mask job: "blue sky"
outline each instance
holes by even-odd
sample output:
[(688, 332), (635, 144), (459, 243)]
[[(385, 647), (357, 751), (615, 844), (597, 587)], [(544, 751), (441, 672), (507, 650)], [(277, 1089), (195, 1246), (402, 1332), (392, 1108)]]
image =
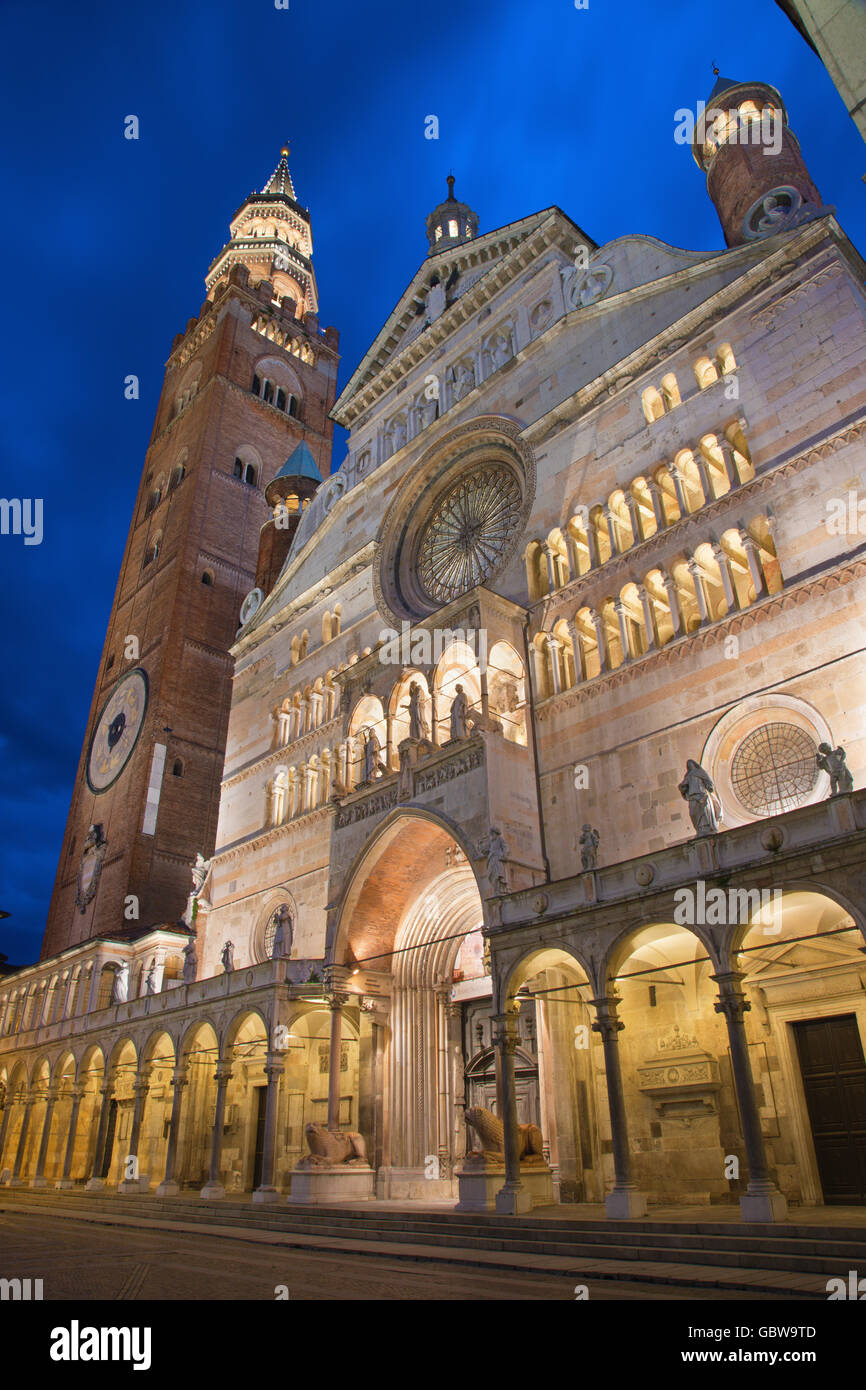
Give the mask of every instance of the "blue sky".
[[(294, 0), (282, 11), (270, 0), (37, 6), (6, 0), (2, 13), (3, 334), (0, 403), (0, 496), (44, 498), (44, 542), (26, 548), (21, 537), (0, 536), (0, 597), (4, 646), (0, 687), (0, 906), (13, 914), (0, 928), (0, 949), (21, 964), (38, 952), (108, 614), (170, 343), (204, 299), (203, 276), (243, 198), (266, 181), (287, 138), (298, 199), (311, 208), (322, 323), (340, 328), (343, 384), (425, 254), (424, 216), (444, 195), (449, 168), (456, 174), (456, 193), (477, 210), (483, 232), (556, 202), (599, 243), (638, 231), (690, 249), (722, 247), (720, 227), (688, 148), (673, 142), (674, 112), (708, 94), (714, 60), (726, 77), (766, 79), (780, 88), (814, 180), (858, 248), (866, 251), (866, 149), (819, 61), (771, 0), (706, 7), (689, 1), (591, 0), (583, 11), (570, 0), (439, 1), (436, 6)], [(123, 377), (140, 376), (141, 400), (124, 400)], [(124, 117), (139, 117), (140, 140), (123, 139)], [(439, 141), (424, 139), (425, 116), (439, 116)]]

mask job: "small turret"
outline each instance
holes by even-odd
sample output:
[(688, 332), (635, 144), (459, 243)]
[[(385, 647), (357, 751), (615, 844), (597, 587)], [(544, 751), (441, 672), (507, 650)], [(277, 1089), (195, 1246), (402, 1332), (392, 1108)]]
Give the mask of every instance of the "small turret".
[(305, 441), (301, 441), (265, 489), (265, 498), (273, 514), (261, 529), (256, 576), (256, 586), (265, 598), (273, 588), (286, 560), (303, 511), (323, 480), (312, 454)]
[(477, 235), (478, 227), (478, 216), (468, 205), (456, 200), (453, 193), (455, 178), (450, 173), (447, 179), (449, 192), (446, 200), (433, 209), (426, 219), (426, 231), (431, 255), (461, 244)]

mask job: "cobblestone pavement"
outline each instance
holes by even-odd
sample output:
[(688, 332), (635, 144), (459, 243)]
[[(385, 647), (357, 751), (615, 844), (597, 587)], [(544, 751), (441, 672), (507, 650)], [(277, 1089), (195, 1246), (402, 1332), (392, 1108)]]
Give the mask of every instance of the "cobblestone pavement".
[[(507, 1300), (570, 1301), (575, 1297), (575, 1276), (491, 1270), (467, 1270), (439, 1263), (425, 1263), (366, 1255), (338, 1255), (273, 1247), (219, 1236), (110, 1227), (40, 1214), (0, 1213), (0, 1278), (42, 1278), (45, 1300), (274, 1300), (277, 1285), (288, 1286), (290, 1300), (474, 1301)], [(625, 1281), (587, 1280), (590, 1300), (683, 1301), (683, 1289)], [(719, 1301), (719, 1292), (690, 1290), (687, 1301)], [(772, 1299), (771, 1295), (737, 1292), (736, 1301)]]

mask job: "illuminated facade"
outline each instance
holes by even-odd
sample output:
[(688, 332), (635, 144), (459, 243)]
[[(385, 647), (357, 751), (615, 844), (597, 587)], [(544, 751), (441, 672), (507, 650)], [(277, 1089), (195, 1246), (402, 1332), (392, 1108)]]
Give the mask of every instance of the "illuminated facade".
[[(199, 865), (187, 916), (119, 941), (102, 934), (11, 977), (0, 986), (0, 1060), (7, 1090), (1, 1161), (14, 1181), (199, 1187), (206, 1197), (253, 1190), (256, 1200), (441, 1199), (517, 1212), (540, 1200), (606, 1202), (610, 1216), (640, 1215), (647, 1204), (739, 1202), (746, 1219), (778, 1219), (790, 1202), (864, 1203), (866, 824), (863, 623), (866, 569), (860, 520), (866, 416), (863, 263), (812, 185), (778, 93), (764, 84), (718, 82), (709, 103), (726, 111), (725, 133), (695, 144), (729, 249), (694, 253), (629, 233), (600, 248), (555, 206), (488, 233), (453, 193), (426, 220), (430, 251), (330, 412), (349, 431), (348, 458), (318, 485), (302, 454), (268, 487), (259, 560), (238, 633), (215, 853)], [(131, 980), (188, 941), (184, 970), (109, 1002), (124, 962)], [(769, 104), (785, 124), (775, 162), (745, 138)], [(488, 1111), (505, 1129), (486, 1166), (468, 1158)], [(689, 759), (711, 779), (718, 828), (694, 825), (702, 784)], [(822, 744), (848, 755), (834, 796)], [(72, 985), (81, 969), (91, 971), (86, 1003)], [(235, 253), (252, 253), (233, 225)]]

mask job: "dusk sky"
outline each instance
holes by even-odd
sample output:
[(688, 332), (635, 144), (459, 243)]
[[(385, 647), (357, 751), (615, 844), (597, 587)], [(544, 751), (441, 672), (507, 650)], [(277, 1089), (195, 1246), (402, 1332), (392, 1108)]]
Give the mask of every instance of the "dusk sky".
[[(772, 0), (707, 7), (690, 0), (593, 0), (579, 11), (571, 0), (415, 5), (294, 0), (282, 11), (270, 0), (37, 6), (6, 1), (2, 17), (3, 76), (4, 300), (1, 496), (44, 499), (44, 538), (26, 547), (21, 536), (0, 536), (4, 651), (0, 717), (0, 907), (13, 915), (0, 926), (0, 948), (17, 964), (37, 957), (115, 583), (171, 342), (204, 299), (203, 277), (240, 202), (269, 178), (287, 138), (297, 198), (311, 210), (322, 323), (339, 327), (344, 385), (426, 253), (424, 217), (446, 194), (445, 175), (453, 168), (457, 195), (478, 211), (481, 233), (556, 203), (600, 244), (634, 231), (694, 250), (723, 247), (720, 226), (688, 147), (674, 142), (675, 111), (709, 94), (714, 61), (726, 77), (764, 79), (779, 87), (815, 183), (860, 251), (866, 250), (866, 149), (822, 65)], [(141, 399), (124, 400), (124, 376), (140, 377)], [(124, 118), (139, 117), (140, 140), (124, 139)], [(439, 117), (439, 140), (424, 139), (428, 115)], [(344, 434), (336, 430), (335, 468), (345, 454)]]

